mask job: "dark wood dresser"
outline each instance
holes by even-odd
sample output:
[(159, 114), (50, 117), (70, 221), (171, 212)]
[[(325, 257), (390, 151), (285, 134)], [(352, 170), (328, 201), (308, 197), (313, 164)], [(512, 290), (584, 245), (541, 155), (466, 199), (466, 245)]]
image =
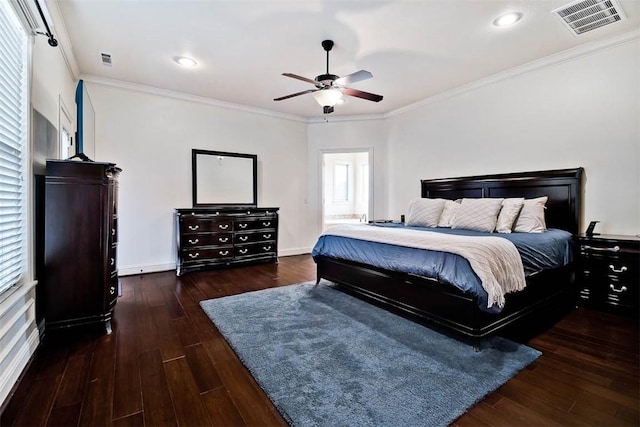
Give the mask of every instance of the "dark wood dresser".
[(579, 297), (581, 305), (629, 315), (637, 315), (639, 306), (640, 258), (640, 237), (617, 235), (596, 235), (592, 236), (580, 235), (577, 239), (578, 247), (577, 280), (580, 292)]
[(178, 276), (190, 271), (213, 267), (228, 266), (252, 262), (277, 262), (278, 230), (278, 208), (217, 207), (207, 208), (198, 207), (175, 210), (177, 246), (177, 259), (176, 264)]
[(52, 160), (46, 163), (45, 191), (44, 248), (44, 273), (41, 279), (45, 297), (44, 307), (45, 329), (53, 329), (100, 322), (104, 322), (107, 332), (110, 333), (112, 312), (117, 300), (119, 289), (117, 266), (117, 206), (118, 176), (121, 170), (112, 163)]

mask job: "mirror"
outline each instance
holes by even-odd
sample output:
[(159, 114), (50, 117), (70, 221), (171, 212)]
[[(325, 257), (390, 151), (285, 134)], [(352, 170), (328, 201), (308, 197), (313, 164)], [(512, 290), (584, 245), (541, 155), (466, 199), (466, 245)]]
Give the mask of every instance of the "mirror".
[(91, 160), (95, 160), (95, 114), (91, 100), (86, 86), (82, 80), (79, 80), (75, 94), (77, 110), (76, 155), (83, 154)]
[(193, 207), (217, 205), (238, 206), (257, 206), (257, 155), (222, 152), (192, 149), (192, 185)]

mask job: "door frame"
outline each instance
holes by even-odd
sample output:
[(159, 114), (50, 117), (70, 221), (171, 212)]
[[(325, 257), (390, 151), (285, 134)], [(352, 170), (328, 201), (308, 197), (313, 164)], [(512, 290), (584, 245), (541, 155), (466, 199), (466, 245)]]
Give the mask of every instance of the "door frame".
[(350, 153), (368, 153), (369, 177), (368, 216), (367, 220), (374, 218), (374, 213), (373, 209), (374, 205), (374, 147), (361, 147), (359, 148), (323, 148), (319, 150), (319, 180), (320, 184), (319, 195), (320, 216), (319, 221), (319, 230), (322, 232), (324, 228), (325, 206), (324, 202), (325, 184), (325, 171), (324, 164), (325, 154)]

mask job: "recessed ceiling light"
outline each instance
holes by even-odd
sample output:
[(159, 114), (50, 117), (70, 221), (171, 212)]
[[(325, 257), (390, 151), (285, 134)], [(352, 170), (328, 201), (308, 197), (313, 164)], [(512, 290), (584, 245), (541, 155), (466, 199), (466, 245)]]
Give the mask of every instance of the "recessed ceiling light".
[(522, 17), (522, 13), (518, 12), (510, 12), (505, 14), (504, 14), (494, 20), (493, 24), (498, 27), (503, 27), (512, 25), (519, 21)]
[(184, 67), (190, 68), (194, 67), (198, 64), (197, 63), (194, 59), (187, 57), (182, 56), (178, 56), (173, 59), (180, 65)]

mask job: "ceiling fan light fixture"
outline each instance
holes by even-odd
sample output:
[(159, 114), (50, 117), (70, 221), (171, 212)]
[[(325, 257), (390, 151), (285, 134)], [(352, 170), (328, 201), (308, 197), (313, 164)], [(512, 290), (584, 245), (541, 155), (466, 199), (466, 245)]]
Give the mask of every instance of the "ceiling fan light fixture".
[(313, 96), (320, 106), (326, 107), (332, 107), (339, 103), (342, 99), (342, 93), (340, 90), (333, 88), (325, 88), (317, 91), (313, 93)]
[(191, 58), (182, 56), (178, 56), (173, 59), (178, 63), (178, 64), (186, 68), (192, 68), (196, 66), (198, 62)]
[(523, 17), (522, 13), (518, 12), (510, 12), (500, 16), (493, 21), (493, 25), (499, 27), (504, 27), (512, 25), (519, 21)]

